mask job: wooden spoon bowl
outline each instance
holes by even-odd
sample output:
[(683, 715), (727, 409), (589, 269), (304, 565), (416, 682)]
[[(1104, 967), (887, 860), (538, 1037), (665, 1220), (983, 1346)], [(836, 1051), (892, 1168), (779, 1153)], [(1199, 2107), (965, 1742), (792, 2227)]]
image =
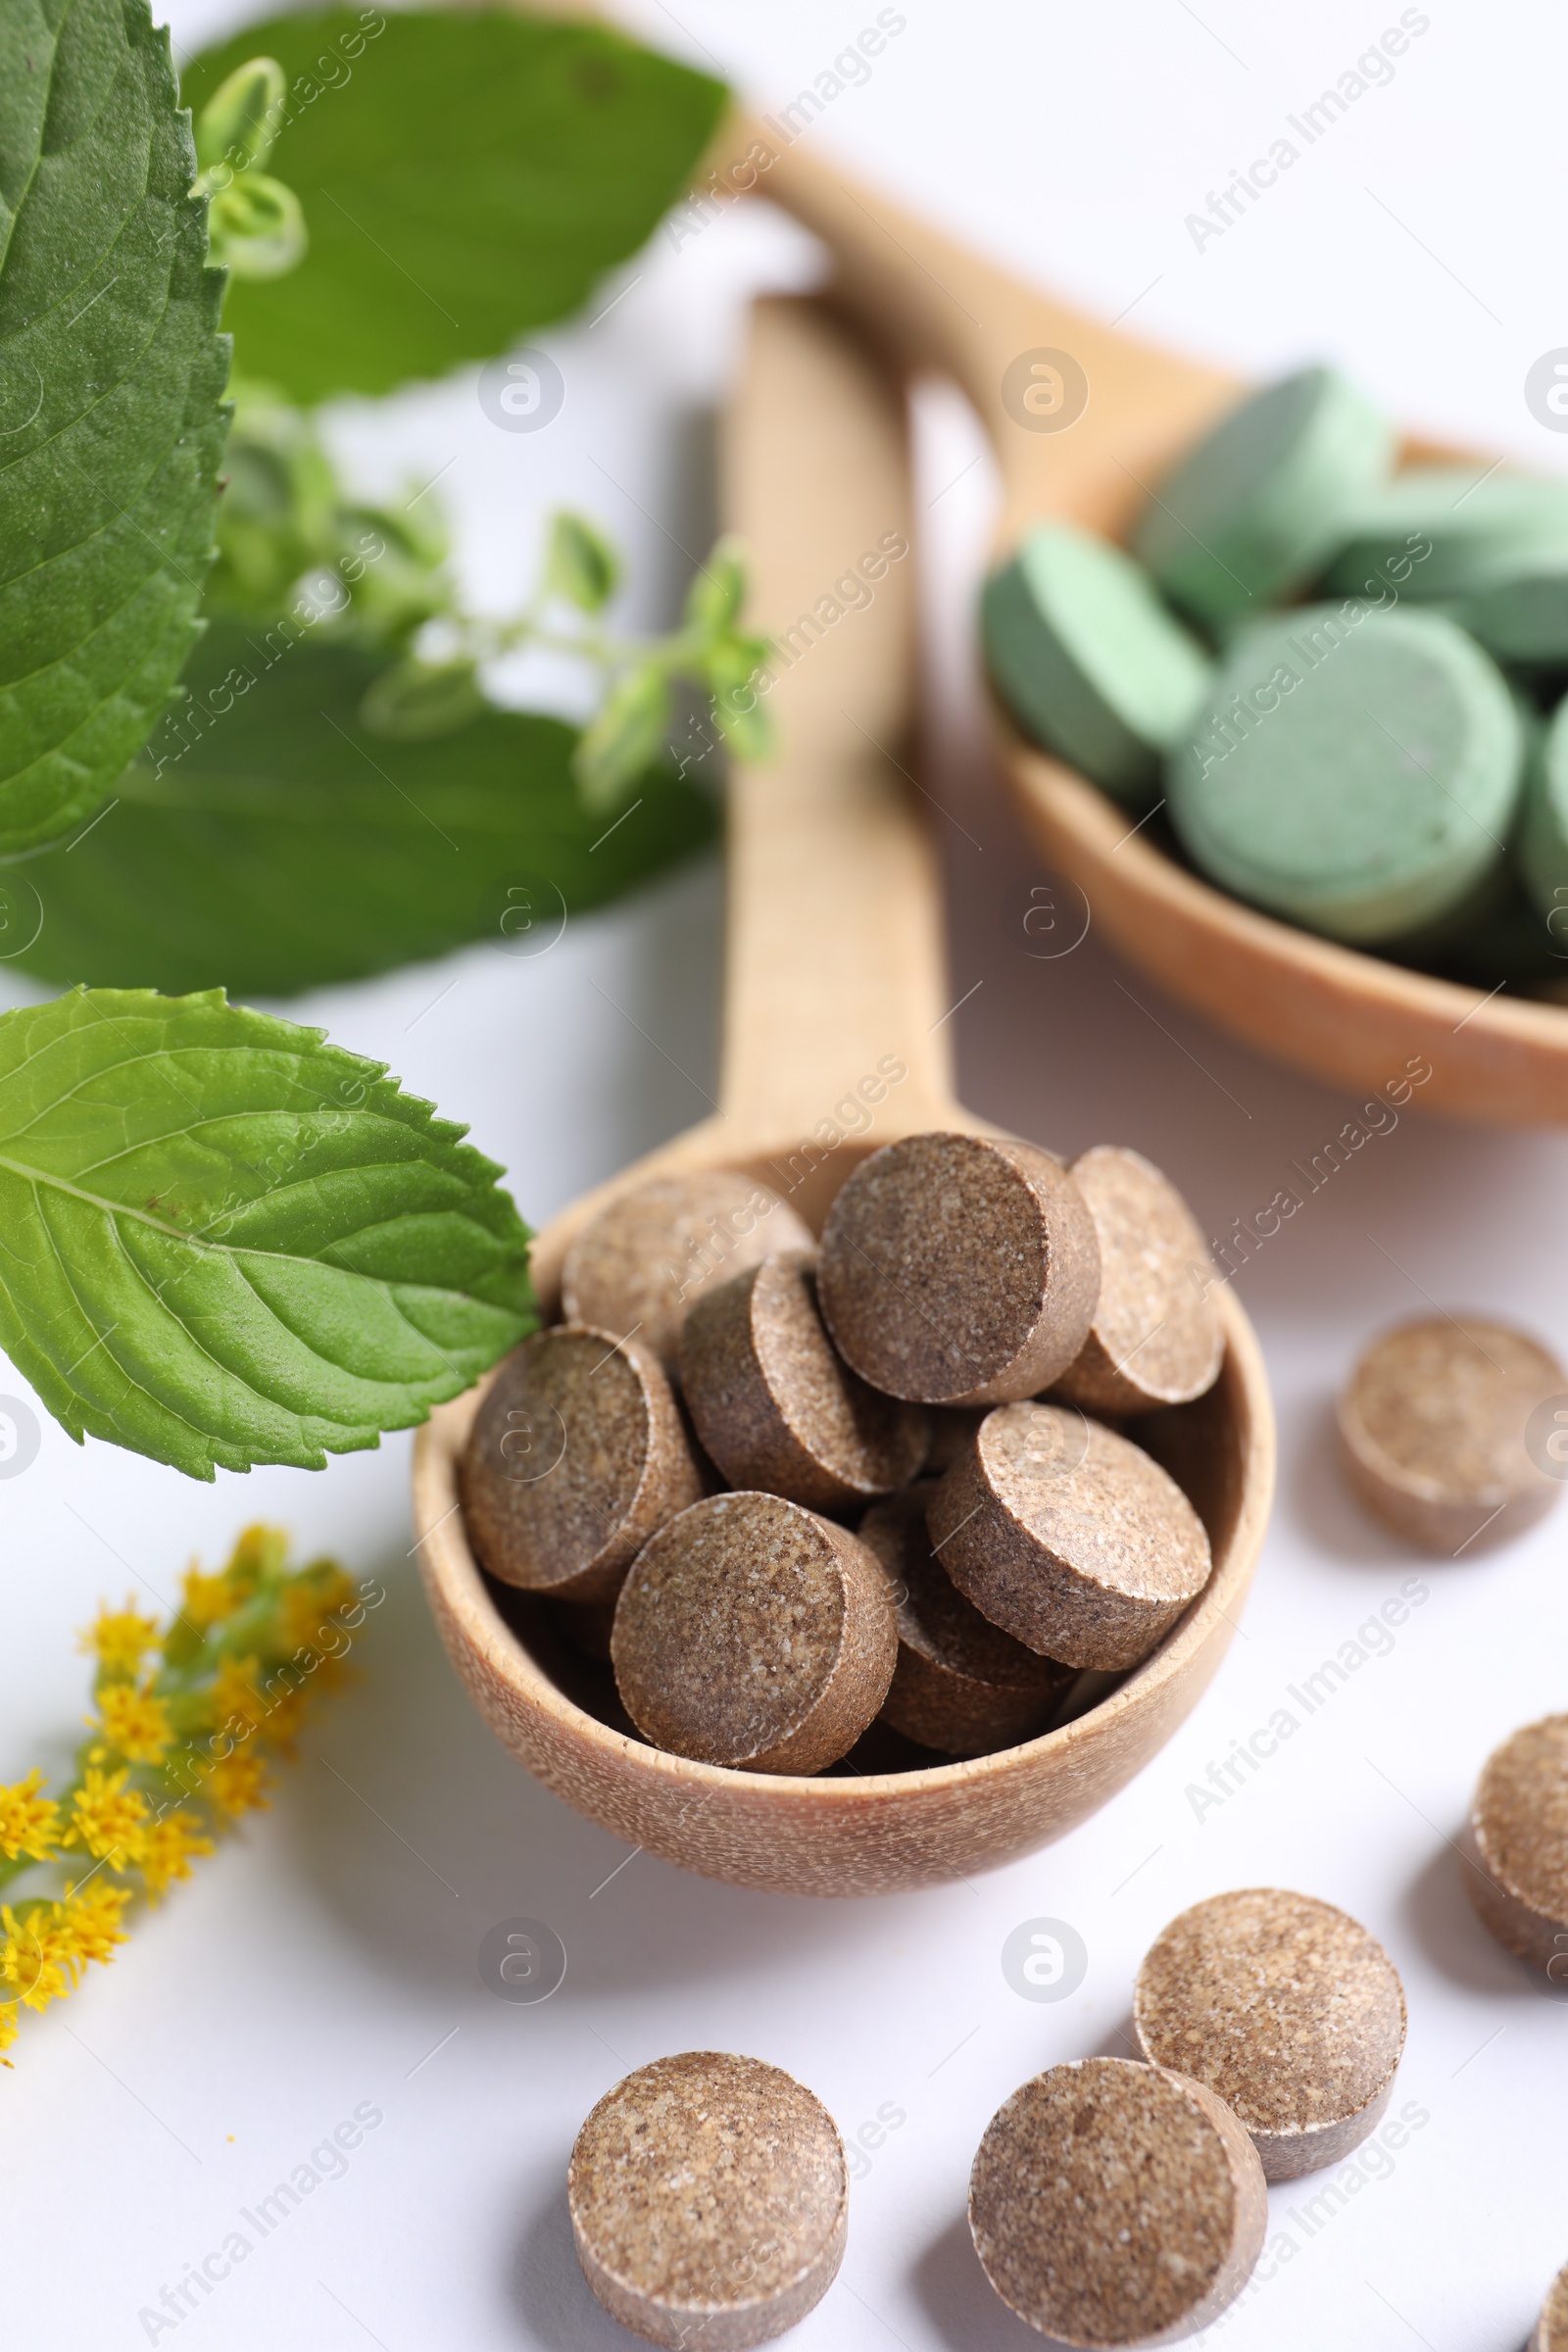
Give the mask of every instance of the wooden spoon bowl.
[[(1160, 474), (1244, 388), (1232, 377), (1151, 348), (1052, 301), (825, 165), (804, 143), (782, 148), (776, 132), (737, 118), (724, 125), (704, 169), (775, 199), (828, 245), (837, 266), (837, 294), (901, 366), (949, 374), (973, 402), (998, 459), (1004, 495), (997, 554), (1004, 558), (1034, 522), (1059, 516), (1121, 541)], [(1173, 996), (1270, 1056), (1355, 1091), (1379, 1089), (1417, 1054), (1432, 1064), (1422, 1105), (1487, 1124), (1527, 1125), (1568, 1122), (1568, 1008), (1436, 979), (1305, 932), (1243, 905), (1180, 863), (1082, 776), (1024, 743), (998, 711), (994, 729), (998, 755), (1027, 827), (1047, 860), (1085, 892), (1096, 927)], [(1033, 413), (1020, 397), (1034, 358), (1061, 403)], [(1409, 442), (1407, 462), (1455, 455)]]
[[(1152, 1424), (1149, 1441), (1189, 1493), (1209, 1531), (1215, 1565), (1209, 1585), (1152, 1655), (1091, 1711), (1029, 1743), (971, 1760), (868, 1776), (782, 1777), (707, 1766), (654, 1749), (633, 1736), (588, 1669), (553, 1642), (538, 1604), (490, 1585), (467, 1546), (456, 1475), (481, 1392), (438, 1410), (416, 1440), (414, 1500), (423, 1578), (442, 1638), (476, 1705), (503, 1742), (560, 1796), (629, 1843), (710, 1876), (776, 1891), (840, 1895), (890, 1891), (970, 1873), (1041, 1846), (1083, 1820), (1145, 1765), (1196, 1703), (1226, 1648), (1254, 1569), (1273, 1489), (1273, 1419), (1257, 1342), (1229, 1288), (1216, 1289), (1228, 1348), (1219, 1384), (1203, 1398)], [(744, 1170), (784, 1193), (814, 1228), (859, 1159), (897, 1137), (936, 1127), (982, 1128), (951, 1096), (936, 886), (928, 845), (906, 793), (901, 759), (913, 686), (912, 563), (893, 557), (871, 596), (802, 653), (775, 687), (781, 757), (733, 778), (729, 837), (729, 926), (722, 1110), (558, 1216), (535, 1244), (535, 1273), (547, 1321), (558, 1308), (561, 1263), (573, 1233), (616, 1192), (659, 1172), (719, 1167)], [(760, 306), (725, 450), (725, 514), (749, 543), (760, 620), (781, 631), (870, 551), (910, 540), (905, 416), (897, 390), (817, 305), (771, 301)], [(877, 1071), (902, 1070), (871, 1110), (857, 1085)]]

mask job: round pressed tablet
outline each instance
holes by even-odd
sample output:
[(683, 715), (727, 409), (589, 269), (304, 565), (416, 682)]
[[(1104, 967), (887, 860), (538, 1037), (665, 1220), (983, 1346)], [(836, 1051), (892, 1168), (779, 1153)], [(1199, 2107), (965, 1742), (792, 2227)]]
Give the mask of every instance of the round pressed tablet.
[(506, 1360), (479, 1409), (464, 1455), (461, 1482), (466, 1528), (481, 1567), (500, 1581), (582, 1603), (613, 1597), (626, 1569), (653, 1531), (696, 1499), (702, 1490), (671, 1392), (652, 1349), (588, 1326), (569, 1325), (535, 1334)]
[(832, 2119), (813, 2094), (782, 2070), (748, 2057), (700, 2050), (660, 2059), (628, 2076), (597, 2103), (579, 2131), (568, 2165), (567, 2197), (578, 2260), (593, 2293), (618, 2323), (658, 2345), (734, 2352), (771, 2340), (801, 2321), (822, 2297), (838, 2271), (847, 2237), (848, 2182), (844, 2148)]
[(589, 1322), (618, 1334), (634, 1333), (672, 1366), (681, 1325), (689, 1306), (710, 1288), (775, 1251), (815, 1247), (809, 1229), (779, 1196), (751, 1177), (721, 1169), (653, 1179), (618, 1195), (586, 1225), (567, 1250), (562, 1277), (564, 1310), (568, 1319)]
[(1528, 557), (1520, 568), (1452, 603), (1449, 613), (1499, 662), (1528, 668), (1561, 668), (1568, 665), (1568, 540), (1552, 554)]
[(1205, 1585), (1212, 1567), (1208, 1539), (1193, 1506), (1172, 1478), (1137, 1446), (1073, 1408), (1021, 1402), (988, 1414), (971, 1448), (945, 1475), (926, 1511), (934, 1549), (954, 1583), (988, 1618), (1033, 1649), (1077, 1668), (1124, 1669), (1142, 1659)]
[(1226, 2101), (1252, 2139), (1268, 2180), (1286, 2180), (1339, 2161), (1370, 2134), (1386, 2109), (1405, 2037), (1406, 2013), (1400, 1979), (1381, 1945), (1353, 1920), (1325, 1901), (1277, 1889), (1254, 1889), (1217, 1895), (1181, 1914), (1156, 1939), (1138, 1972), (1134, 2015), (1139, 2043), (1147, 2059), (1194, 2078)]
[(1242, 403), (1180, 462), (1144, 512), (1135, 551), (1173, 598), (1203, 618), (1216, 619), (1277, 599), (1308, 578), (1343, 539), (1348, 519), (1387, 471), (1395, 449), (1391, 427), (1354, 387), (1326, 368), (1312, 367), (1275, 382)]
[(1028, 1396), (1058, 1376), (1079, 1352), (1090, 1329), (1101, 1279), (1093, 1217), (1070, 1176), (1052, 1155), (1026, 1143), (937, 1131), (904, 1140), (872, 1153), (837, 1195), (822, 1237), (817, 1290), (825, 1321), (842, 1355), (871, 1386), (893, 1396), (930, 1403), (988, 1403)]
[(1552, 1984), (1568, 1986), (1568, 1715), (1547, 1718), (1519, 1731), (1493, 1753), (1482, 1773), (1472, 1807), (1472, 1829), (1482, 1868), (1465, 1870), (1465, 1880), (1482, 1920), (1500, 1943), (1546, 1974)]
[(1051, 524), (1032, 531), (1011, 562), (989, 580), (982, 599), (982, 631), (990, 674), (1024, 731), (1135, 809), (1150, 807), (1157, 797), (1158, 760), (1186, 735), (1205, 697), (1211, 662), (1202, 648), (1163, 605), (1145, 571), (1115, 545), (1068, 525)]
[(1521, 571), (1531, 562), (1568, 553), (1568, 485), (1466, 466), (1413, 467), (1397, 474), (1364, 498), (1347, 525), (1323, 579), (1326, 592), (1378, 599), (1394, 594), (1409, 603), (1463, 598)]
[(1070, 1170), (1094, 1219), (1101, 1259), (1101, 1289), (1091, 1328), (1081, 1352), (1055, 1385), (1060, 1397), (1096, 1411), (1138, 1413), (1192, 1400), (1212, 1387), (1223, 1359), (1225, 1339), (1207, 1291), (1214, 1274), (1206, 1246), (1184, 1200), (1162, 1173), (1134, 1150), (1103, 1145), (1083, 1153)]
[(1423, 611), (1374, 613), (1349, 604), (1303, 608), (1245, 630), (1225, 657), (1209, 709), (1168, 771), (1170, 811), (1184, 845), (1200, 868), (1237, 895), (1340, 940), (1377, 944), (1410, 935), (1464, 901), (1501, 860), (1521, 783), (1524, 744), (1510, 691), (1489, 657), (1445, 616)]
[[(1482, 1317), (1441, 1315), (1400, 1324), (1373, 1340), (1360, 1356), (1337, 1407), (1343, 1456), (1352, 1488), (1371, 1512), (1398, 1533), (1440, 1553), (1472, 1552), (1515, 1536), (1543, 1516), (1560, 1493), (1560, 1481), (1532, 1459), (1531, 1417), (1568, 1387), (1568, 1376), (1544, 1348), (1523, 1333)], [(1555, 1428), (1545, 1433), (1538, 1448), (1549, 1464), (1562, 1438)], [(1561, 1425), (1568, 1430), (1567, 1399)]]
[(927, 1485), (889, 1496), (869, 1509), (859, 1526), (859, 1537), (888, 1572), (898, 1629), (898, 1661), (881, 1719), (918, 1743), (956, 1755), (987, 1753), (1028, 1740), (1047, 1727), (1075, 1672), (1024, 1646), (992, 1623), (959, 1592), (933, 1552), (925, 1521), (925, 1502), (934, 1486)]
[(842, 1510), (906, 1485), (922, 1467), (929, 1442), (925, 1410), (875, 1392), (843, 1364), (826, 1335), (816, 1301), (813, 1253), (788, 1252), (731, 1277), (694, 1304), (682, 1329), (679, 1359), (682, 1392), (703, 1445), (733, 1487), (764, 1490), (820, 1510)]
[(1568, 957), (1568, 702), (1562, 702), (1537, 740), (1527, 766), (1517, 861), (1525, 885), (1544, 923), (1550, 945), (1557, 958)]
[(1568, 2352), (1568, 2267), (1564, 2267), (1550, 2289), (1540, 2321), (1531, 2340), (1528, 2352)]
[(1249, 2137), (1224, 2104), (1202, 2085), (1169, 2070), (1112, 2058), (1091, 2058), (1054, 2067), (1019, 2087), (993, 2117), (974, 2159), (967, 2204), (976, 2250), (992, 2286), (1014, 2313), (1056, 2342), (1085, 2347), (1140, 2347), (1174, 2342), (1211, 2324), (1239, 2294), (1262, 2250), (1268, 2199), (1260, 2164)]
[(886, 1696), (896, 1663), (897, 1636), (885, 1578), (875, 1558), (849, 1532), (783, 1498), (760, 1492), (711, 1496), (683, 1512), (646, 1544), (622, 1587), (612, 1637), (612, 1660), (623, 1705), (644, 1736), (656, 1746), (711, 1764), (781, 1774), (813, 1774), (845, 1753), (876, 1716)]

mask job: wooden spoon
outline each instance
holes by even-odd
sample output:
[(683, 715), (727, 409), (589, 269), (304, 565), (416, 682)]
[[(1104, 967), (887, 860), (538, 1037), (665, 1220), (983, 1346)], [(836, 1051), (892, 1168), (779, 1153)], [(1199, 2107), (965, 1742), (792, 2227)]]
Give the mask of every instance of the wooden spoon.
[[(1230, 1288), (1219, 1287), (1228, 1352), (1219, 1385), (1196, 1405), (1165, 1416), (1162, 1454), (1206, 1520), (1216, 1563), (1209, 1587), (1160, 1646), (1112, 1695), (1074, 1722), (1027, 1744), (970, 1761), (873, 1777), (783, 1778), (704, 1766), (649, 1747), (568, 1696), (574, 1668), (526, 1602), (487, 1585), (469, 1552), (457, 1500), (456, 1470), (480, 1392), (438, 1410), (416, 1444), (414, 1507), (425, 1583), (444, 1642), (479, 1709), (509, 1747), (559, 1794), (625, 1840), (709, 1875), (773, 1890), (837, 1894), (884, 1891), (964, 1874), (1042, 1845), (1086, 1817), (1146, 1763), (1194, 1705), (1226, 1648), (1262, 1539), (1273, 1482), (1273, 1421), (1257, 1344)], [(782, 750), (776, 761), (733, 776), (729, 823), (729, 914), (721, 1110), (564, 1211), (537, 1241), (533, 1262), (547, 1320), (556, 1312), (562, 1257), (572, 1235), (613, 1193), (658, 1171), (720, 1166), (747, 1170), (778, 1188), (817, 1227), (836, 1189), (870, 1150), (921, 1129), (983, 1126), (952, 1099), (938, 905), (931, 856), (899, 765), (912, 698), (913, 562), (907, 553), (786, 669), (772, 696)], [(897, 391), (817, 305), (772, 300), (760, 306), (724, 453), (724, 511), (751, 546), (758, 619), (780, 635), (869, 553), (910, 540), (906, 416)], [(839, 1112), (864, 1075), (905, 1068), (874, 1111)]]
[[(697, 182), (757, 191), (778, 202), (827, 244), (836, 262), (838, 297), (902, 364), (951, 375), (974, 404), (997, 455), (1004, 491), (998, 553), (1007, 553), (1031, 522), (1058, 515), (1119, 539), (1175, 456), (1244, 388), (1227, 375), (1146, 346), (1047, 298), (818, 160), (806, 140), (786, 145), (777, 127), (736, 117), (723, 126)], [(1086, 892), (1097, 926), (1174, 996), (1264, 1053), (1343, 1086), (1376, 1091), (1420, 1055), (1433, 1065), (1421, 1103), (1475, 1120), (1517, 1126), (1568, 1121), (1568, 1010), (1504, 994), (1490, 997), (1313, 936), (1242, 905), (1174, 860), (1083, 777), (1023, 742), (999, 712), (994, 723), (1000, 757), (1028, 827), (1048, 859)], [(1412, 441), (1408, 461), (1454, 456)], [(1074, 416), (1077, 368), (1088, 400)]]

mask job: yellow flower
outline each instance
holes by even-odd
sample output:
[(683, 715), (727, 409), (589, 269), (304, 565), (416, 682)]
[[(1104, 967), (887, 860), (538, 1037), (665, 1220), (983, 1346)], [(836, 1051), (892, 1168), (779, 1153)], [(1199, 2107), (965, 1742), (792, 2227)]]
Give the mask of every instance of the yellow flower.
[(210, 1629), (228, 1615), (235, 1605), (236, 1596), (223, 1574), (207, 1575), (193, 1565), (183, 1576), (180, 1617), (199, 1634), (205, 1636)]
[(97, 1859), (111, 1858), (114, 1866), (122, 1869), (139, 1862), (145, 1837), (148, 1804), (138, 1791), (126, 1788), (126, 1771), (111, 1775), (89, 1765), (73, 1802), (73, 1826), (62, 1842), (67, 1846), (83, 1845)]
[(59, 1807), (55, 1801), (38, 1795), (46, 1778), (40, 1769), (34, 1769), (20, 1783), (0, 1788), (0, 1852), (13, 1861), (24, 1855), (40, 1861), (50, 1857), (59, 1839)]
[(216, 1805), (234, 1818), (251, 1809), (265, 1809), (269, 1801), (265, 1792), (269, 1783), (262, 1757), (253, 1750), (243, 1748), (215, 1763), (208, 1776), (205, 1791)]
[[(323, 1562), (291, 1580), (283, 1592), (278, 1609), (278, 1645), (290, 1654), (301, 1646), (316, 1644), (327, 1620), (336, 1612), (350, 1606), (358, 1597), (356, 1585), (333, 1562)], [(346, 1639), (346, 1629), (335, 1629), (333, 1650), (340, 1650)]]
[(162, 1761), (174, 1740), (167, 1704), (150, 1690), (127, 1683), (113, 1683), (100, 1693), (100, 1716), (105, 1747), (134, 1762), (154, 1764)]
[(97, 1656), (100, 1672), (107, 1677), (133, 1679), (139, 1674), (144, 1655), (156, 1645), (160, 1635), (157, 1621), (142, 1615), (135, 1607), (133, 1599), (127, 1599), (124, 1609), (117, 1613), (102, 1605), (94, 1624), (78, 1637), (78, 1648)]
[(299, 1728), (309, 1697), (309, 1690), (303, 1686), (285, 1689), (280, 1695), (270, 1699), (265, 1725), (265, 1733), (268, 1740), (285, 1754), (294, 1754)]
[(247, 1734), (261, 1727), (267, 1719), (268, 1703), (259, 1687), (259, 1665), (255, 1657), (225, 1658), (220, 1667), (209, 1693), (210, 1719), (216, 1729), (230, 1731), (238, 1739), (239, 1733), (232, 1731), (236, 1721)]
[(191, 1877), (191, 1860), (210, 1855), (216, 1850), (212, 1839), (206, 1836), (199, 1816), (179, 1809), (167, 1814), (150, 1824), (144, 1841), (141, 1866), (150, 1898), (155, 1901), (176, 1881)]
[(62, 1912), (64, 1940), (70, 1945), (79, 1971), (87, 1962), (109, 1963), (115, 1947), (129, 1940), (121, 1924), (122, 1914), (132, 1897), (132, 1890), (98, 1878), (77, 1888), (68, 1884)]
[(13, 2068), (13, 2062), (4, 2056), (5, 2051), (18, 2036), (17, 2011), (19, 2004), (13, 2000), (0, 2005), (0, 2066)]
[(281, 1574), (289, 1545), (287, 1532), (257, 1523), (243, 1531), (237, 1540), (224, 1572), (233, 1595), (237, 1598), (247, 1597), (264, 1579), (276, 1577)]
[(73, 1945), (63, 1933), (63, 1909), (58, 1903), (31, 1904), (20, 1917), (10, 1906), (0, 1907), (0, 1924), (5, 1930), (5, 1940), (0, 1945), (0, 1980), (15, 1986), (21, 2003), (40, 2012), (54, 1999), (66, 1997), (77, 1980), (78, 1965)]

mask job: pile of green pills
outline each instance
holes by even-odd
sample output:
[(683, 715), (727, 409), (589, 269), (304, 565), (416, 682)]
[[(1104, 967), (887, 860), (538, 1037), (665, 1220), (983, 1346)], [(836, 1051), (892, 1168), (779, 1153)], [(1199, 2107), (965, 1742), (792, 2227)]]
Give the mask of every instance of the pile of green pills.
[(1568, 979), (1568, 486), (1494, 468), (1427, 465), (1395, 473), (1394, 430), (1359, 392), (1329, 368), (1313, 366), (1263, 389), (1230, 412), (1152, 492), (1127, 551), (1064, 523), (1042, 523), (985, 587), (982, 629), (993, 681), (1023, 731), (1156, 829), (1202, 873), (1239, 898), (1317, 933), (1477, 983), (1557, 988)]

